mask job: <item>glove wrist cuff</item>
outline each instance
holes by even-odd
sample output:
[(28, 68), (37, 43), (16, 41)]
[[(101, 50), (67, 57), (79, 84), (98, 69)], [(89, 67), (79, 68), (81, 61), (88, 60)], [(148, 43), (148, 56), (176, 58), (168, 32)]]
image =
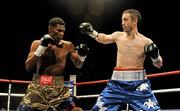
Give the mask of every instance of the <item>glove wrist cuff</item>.
[(158, 57), (154, 59), (154, 58), (151, 57), (152, 62), (154, 63), (159, 62), (161, 57), (159, 55)]
[(39, 57), (44, 53), (47, 48), (47, 47), (41, 45), (40, 44), (34, 53), (35, 55)]
[(84, 62), (87, 56), (79, 56), (80, 61)]
[(93, 32), (89, 34), (88, 35), (95, 39), (96, 38), (97, 38), (99, 33), (97, 31), (93, 30)]

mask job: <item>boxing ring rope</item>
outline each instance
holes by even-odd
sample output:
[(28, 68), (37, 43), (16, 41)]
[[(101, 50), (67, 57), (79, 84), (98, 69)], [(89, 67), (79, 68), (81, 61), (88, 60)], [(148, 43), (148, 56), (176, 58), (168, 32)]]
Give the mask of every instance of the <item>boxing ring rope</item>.
[[(164, 76), (175, 75), (180, 74), (180, 70), (176, 70), (178, 71), (172, 71), (160, 73), (146, 75), (147, 78), (152, 78)], [(100, 80), (96, 81), (84, 82), (75, 83), (74, 85), (78, 86), (85, 85), (97, 84), (102, 83), (106, 83), (110, 80)], [(167, 89), (153, 90), (154, 93), (167, 93), (176, 92), (180, 92), (180, 88), (174, 88), (170, 89)], [(100, 94), (96, 94), (92, 95), (88, 95), (76, 96), (79, 98), (87, 98), (98, 97), (99, 95)]]
[[(175, 75), (180, 74), (180, 70), (176, 70), (178, 71), (173, 71), (165, 72), (161, 73), (151, 74), (146, 75), (147, 78), (152, 78), (164, 76)], [(97, 81), (84, 82), (80, 82), (73, 84), (77, 86), (84, 85), (88, 85), (102, 83), (106, 83), (110, 80), (99, 80)]]
[[(70, 81), (73, 81), (73, 95), (77, 97), (78, 98), (89, 98), (98, 97), (99, 95), (100, 94), (89, 95), (85, 95), (77, 96), (76, 93), (76, 86), (87, 85), (97, 84), (106, 83), (109, 81), (107, 80), (102, 80), (94, 81), (84, 82), (80, 82), (76, 83), (76, 75), (70, 75)], [(9, 93), (1, 93), (0, 91), (0, 96), (8, 96), (7, 107), (7, 111), (9, 111), (10, 107), (10, 98), (11, 96), (16, 97), (22, 97), (25, 95), (23, 94), (11, 93), (12, 82), (13, 83), (28, 84), (32, 81), (16, 80), (0, 79), (0, 82), (7, 83), (9, 83), (8, 92)], [(178, 71), (172, 71), (160, 73), (146, 75), (147, 78), (152, 78), (164, 76), (175, 75), (180, 74), (180, 70), (176, 70)], [(167, 89), (153, 90), (154, 93), (167, 93), (176, 92), (180, 92), (180, 88), (170, 88), (172, 89)]]
[[(153, 93), (167, 93), (176, 92), (180, 92), (180, 88), (173, 88), (171, 89), (163, 89), (157, 90), (153, 90)], [(99, 95), (100, 94), (95, 94), (93, 95), (87, 95), (77, 96), (75, 97), (82, 98), (89, 98), (98, 97)]]

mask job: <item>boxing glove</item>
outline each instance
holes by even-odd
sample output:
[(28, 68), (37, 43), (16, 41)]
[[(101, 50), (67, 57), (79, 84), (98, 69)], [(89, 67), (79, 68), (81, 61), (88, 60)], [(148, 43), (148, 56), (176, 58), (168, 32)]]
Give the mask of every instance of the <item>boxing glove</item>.
[(84, 61), (86, 57), (89, 50), (89, 48), (84, 44), (80, 44), (80, 45), (76, 47), (76, 49), (81, 61)]
[(53, 44), (51, 45), (55, 44), (55, 42), (52, 37), (48, 34), (44, 35), (40, 40), (40, 43), (38, 47), (34, 53), (36, 56), (40, 57), (45, 51), (48, 47), (48, 44)]
[(81, 33), (84, 33), (88, 35), (93, 38), (96, 38), (98, 36), (98, 32), (93, 29), (92, 25), (88, 22), (83, 22), (85, 23), (81, 23), (79, 26), (79, 29)]
[(146, 54), (150, 56), (152, 61), (155, 62), (159, 62), (160, 60), (159, 48), (155, 45), (157, 44), (152, 43), (150, 44), (146, 44), (144, 48)]
[(54, 45), (55, 44), (55, 40), (48, 34), (44, 35), (40, 40), (40, 45), (45, 46), (43, 47), (48, 47), (48, 44), (50, 44)]

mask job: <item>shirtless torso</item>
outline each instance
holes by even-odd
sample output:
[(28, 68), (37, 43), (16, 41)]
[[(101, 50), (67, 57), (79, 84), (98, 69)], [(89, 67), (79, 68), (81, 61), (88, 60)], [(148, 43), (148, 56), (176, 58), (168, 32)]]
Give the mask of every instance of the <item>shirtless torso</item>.
[[(40, 58), (36, 64), (33, 65), (37, 67), (37, 69), (36, 73), (40, 74), (57, 75), (62, 75), (64, 70), (68, 55), (74, 63), (77, 63), (78, 59), (78, 55), (75, 52), (74, 47), (72, 43), (64, 40), (61, 40), (60, 45), (49, 45), (47, 50), (45, 52)], [(30, 53), (29, 54), (28, 58), (26, 62), (29, 62), (29, 64), (32, 57), (35, 57), (33, 53), (37, 48), (39, 44), (39, 40), (35, 40), (32, 44)], [(32, 62), (31, 64), (33, 64)]]
[[(145, 76), (146, 74), (144, 68), (144, 62), (146, 55), (151, 58), (153, 65), (158, 68), (162, 68), (162, 59), (159, 52), (159, 48), (153, 42), (150, 38), (146, 37), (138, 32), (138, 24), (140, 19), (141, 21), (141, 16), (138, 10), (133, 9), (129, 9), (122, 12), (121, 23), (123, 31), (117, 31), (111, 34), (100, 33), (93, 29), (93, 26), (88, 22), (81, 23), (79, 27), (81, 32), (87, 34), (98, 42), (103, 44), (107, 44), (114, 43), (117, 45), (117, 50), (116, 65), (113, 71), (112, 76), (107, 85), (98, 98), (96, 103), (91, 110), (94, 111), (100, 111), (104, 109), (114, 111), (120, 110), (123, 102), (129, 104), (132, 109), (136, 111), (141, 111), (139, 110), (147, 111), (151, 110), (152, 111), (156, 111), (160, 109), (157, 101), (150, 87), (151, 86), (148, 80)], [(152, 109), (145, 103), (151, 101)], [(145, 86), (147, 88), (141, 88)], [(140, 90), (137, 89), (140, 88)]]
[(117, 46), (117, 56), (116, 67), (127, 68), (129, 68), (142, 69), (143, 67), (144, 62), (145, 58), (144, 46), (147, 44), (152, 43), (152, 42), (153, 41), (139, 33), (137, 34), (133, 37), (129, 36), (124, 32), (114, 32), (113, 34), (109, 35), (99, 34), (99, 36), (96, 40), (99, 42), (106, 44), (109, 43), (113, 43), (115, 42)]

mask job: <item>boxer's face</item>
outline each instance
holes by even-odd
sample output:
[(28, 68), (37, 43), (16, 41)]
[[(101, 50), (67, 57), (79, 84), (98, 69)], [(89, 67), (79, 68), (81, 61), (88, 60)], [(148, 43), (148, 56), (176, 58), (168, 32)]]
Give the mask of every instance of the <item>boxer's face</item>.
[(56, 26), (49, 27), (49, 34), (54, 38), (57, 43), (59, 43), (60, 40), (64, 38), (63, 37), (65, 32), (65, 27), (66, 26), (57, 24)]
[(131, 15), (128, 13), (124, 13), (122, 16), (122, 26), (124, 31), (127, 32), (131, 31), (133, 27), (134, 23), (133, 25), (133, 22), (131, 18)]

